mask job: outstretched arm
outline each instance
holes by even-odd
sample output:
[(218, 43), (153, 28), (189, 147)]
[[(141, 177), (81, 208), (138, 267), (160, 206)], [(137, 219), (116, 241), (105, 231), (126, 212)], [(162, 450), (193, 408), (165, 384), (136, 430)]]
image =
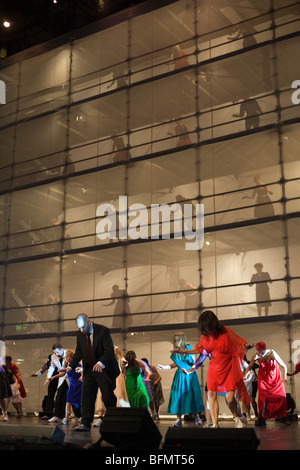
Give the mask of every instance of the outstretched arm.
[(300, 372), (300, 368), (299, 370), (293, 370), (295, 371), (291, 373), (287, 373), (287, 376), (293, 376), (299, 373)]
[(176, 367), (176, 365), (173, 361), (171, 364), (167, 365), (163, 366), (165, 365), (158, 364), (157, 367), (160, 370), (168, 370)]

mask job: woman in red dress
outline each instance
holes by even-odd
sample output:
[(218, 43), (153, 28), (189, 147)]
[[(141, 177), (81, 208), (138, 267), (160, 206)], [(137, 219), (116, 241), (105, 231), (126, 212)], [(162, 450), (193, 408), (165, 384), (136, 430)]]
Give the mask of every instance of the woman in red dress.
[[(15, 379), (18, 385), (19, 392), (22, 399), (26, 397), (27, 396), (25, 388), (22, 380), (20, 377), (21, 373), (19, 368), (16, 364), (12, 363), (12, 357), (10, 356), (6, 356), (5, 361), (6, 359), (6, 365), (7, 369), (11, 372)], [(23, 412), (22, 411), (22, 400), (18, 401), (12, 401), (12, 403), (16, 409), (17, 411), (17, 417), (18, 419), (22, 417)]]
[(25, 398), (27, 396), (26, 392), (22, 379), (20, 378), (21, 374), (19, 367), (16, 364), (12, 363), (12, 357), (10, 356), (6, 356), (6, 366), (11, 373), (13, 374), (17, 381), (19, 385), (20, 394), (22, 398)]
[(227, 403), (235, 421), (235, 427), (246, 427), (246, 421), (238, 417), (237, 404), (234, 396), (237, 389), (242, 407), (242, 411), (246, 412), (246, 408), (250, 401), (243, 379), (240, 363), (248, 349), (253, 346), (248, 346), (247, 341), (235, 334), (230, 328), (226, 327), (220, 323), (216, 315), (212, 311), (206, 310), (199, 316), (198, 323), (200, 329), (201, 335), (199, 342), (193, 350), (179, 352), (186, 353), (195, 354), (199, 353), (211, 356), (207, 374), (207, 385), (210, 409), (213, 427), (218, 427), (218, 420), (219, 408), (217, 394), (226, 393)]
[[(267, 349), (265, 342), (258, 342), (256, 345), (256, 352), (251, 359), (244, 375), (252, 368), (257, 359), (259, 363), (258, 378), (258, 408), (259, 414), (258, 419), (255, 424), (258, 426), (265, 426), (266, 424), (265, 420), (272, 418), (284, 418), (287, 414), (287, 401), (285, 388), (283, 382), (287, 382), (287, 367), (282, 360), (274, 350)], [(283, 367), (283, 376), (282, 378), (279, 366)]]

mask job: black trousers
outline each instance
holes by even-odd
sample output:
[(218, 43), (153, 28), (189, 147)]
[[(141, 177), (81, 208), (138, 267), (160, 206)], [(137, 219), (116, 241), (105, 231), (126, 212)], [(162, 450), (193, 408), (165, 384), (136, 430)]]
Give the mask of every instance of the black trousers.
[(65, 415), (66, 400), (67, 396), (68, 388), (69, 388), (68, 384), (65, 379), (64, 381), (57, 390), (54, 409), (54, 416), (59, 417), (57, 418), (63, 419)]
[(81, 405), (82, 417), (81, 423), (90, 428), (92, 422), (94, 418), (95, 404), (97, 396), (98, 391), (99, 387), (102, 395), (102, 400), (106, 408), (111, 407), (115, 407), (117, 400), (115, 395), (114, 390), (116, 386), (116, 380), (109, 377), (106, 373), (102, 372), (93, 372), (91, 368), (90, 368), (85, 371), (83, 378), (82, 395)]
[(58, 382), (58, 378), (51, 380), (48, 385), (48, 392), (45, 409), (44, 411), (47, 416), (51, 417), (53, 416), (54, 404), (54, 398), (57, 390)]

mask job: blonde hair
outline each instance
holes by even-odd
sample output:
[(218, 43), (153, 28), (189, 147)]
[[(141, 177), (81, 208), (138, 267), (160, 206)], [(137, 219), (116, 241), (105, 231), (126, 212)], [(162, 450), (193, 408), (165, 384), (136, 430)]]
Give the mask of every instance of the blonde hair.
[(66, 357), (67, 355), (73, 357), (74, 355), (74, 351), (70, 349), (66, 351)]
[(186, 345), (186, 337), (184, 333), (182, 332), (176, 332), (173, 338), (173, 343), (175, 347), (180, 347), (181, 349), (185, 349)]

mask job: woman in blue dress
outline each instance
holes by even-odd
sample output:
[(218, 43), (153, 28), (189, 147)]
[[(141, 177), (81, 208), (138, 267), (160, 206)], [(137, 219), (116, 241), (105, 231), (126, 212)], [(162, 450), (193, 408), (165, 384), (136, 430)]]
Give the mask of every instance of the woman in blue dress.
[[(195, 362), (195, 356), (191, 355), (183, 355), (176, 353), (172, 353), (170, 357), (173, 362), (166, 366), (158, 365), (158, 369), (171, 369), (177, 367), (173, 380), (170, 393), (168, 407), (167, 411), (168, 413), (177, 415), (177, 419), (173, 426), (178, 427), (182, 426), (182, 415), (193, 414), (194, 416), (196, 425), (200, 425), (202, 424), (199, 413), (205, 410), (202, 398), (201, 390), (197, 374), (193, 373), (187, 374), (188, 371)], [(183, 332), (178, 332), (173, 337), (174, 348), (179, 348), (192, 349), (192, 345), (186, 344), (186, 338)]]
[[(61, 377), (67, 374), (69, 382), (69, 385), (66, 398), (65, 416), (61, 422), (62, 425), (67, 425), (69, 422), (72, 407), (76, 420), (80, 420), (81, 416), (81, 406), (82, 384), (82, 376), (83, 372), (81, 363), (79, 363), (75, 370), (71, 370), (66, 373), (66, 368), (60, 369), (60, 373), (55, 377)], [(74, 355), (74, 350), (66, 350), (66, 363), (65, 367), (70, 363)]]

